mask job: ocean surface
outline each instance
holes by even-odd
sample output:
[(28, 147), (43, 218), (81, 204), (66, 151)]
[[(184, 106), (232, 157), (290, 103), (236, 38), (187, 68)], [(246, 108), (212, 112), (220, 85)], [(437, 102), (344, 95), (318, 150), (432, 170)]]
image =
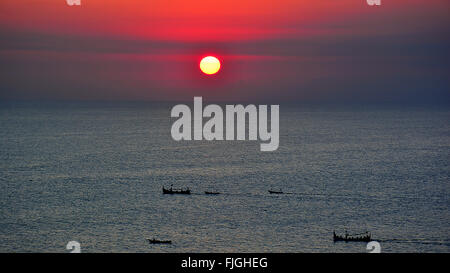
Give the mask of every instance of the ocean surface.
[[(65, 245), (70, 241), (80, 241), (82, 252), (367, 252), (365, 242), (333, 243), (332, 233), (355, 233), (370, 231), (374, 239), (381, 243), (381, 252), (450, 252), (450, 107), (346, 106), (323, 106), (280, 105), (280, 148), (274, 152), (260, 152), (260, 141), (173, 141), (170, 134), (171, 123), (170, 110), (177, 103), (59, 103), (1, 102), (0, 110), (0, 252), (68, 252)], [(193, 195), (162, 195), (162, 185), (177, 187), (190, 187)], [(173, 240), (173, 245), (150, 245), (145, 238)], [(280, 189), (290, 194), (270, 195), (268, 189)], [(206, 196), (203, 191), (222, 191), (218, 196)]]

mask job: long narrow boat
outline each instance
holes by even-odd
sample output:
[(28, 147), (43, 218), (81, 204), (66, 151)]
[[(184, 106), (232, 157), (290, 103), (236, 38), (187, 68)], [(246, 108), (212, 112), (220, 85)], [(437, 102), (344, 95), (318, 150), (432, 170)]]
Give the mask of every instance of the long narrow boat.
[(169, 240), (158, 240), (154, 238), (151, 239), (149, 238), (146, 239), (148, 240), (150, 244), (170, 244), (173, 242)]
[(267, 191), (271, 194), (282, 194), (285, 192), (280, 191), (282, 190), (278, 191), (269, 190)]
[(221, 192), (217, 192), (205, 191), (205, 194), (208, 195), (219, 195), (220, 193)]
[(371, 234), (368, 232), (366, 232), (361, 234), (349, 235), (346, 231), (345, 235), (337, 235), (333, 230), (333, 240), (334, 242), (338, 241), (342, 241), (349, 242), (354, 241), (367, 242), (371, 241)]
[(183, 189), (173, 189), (172, 187), (168, 189), (167, 189), (163, 187), (162, 190), (163, 190), (163, 194), (190, 194), (191, 192), (189, 188)]

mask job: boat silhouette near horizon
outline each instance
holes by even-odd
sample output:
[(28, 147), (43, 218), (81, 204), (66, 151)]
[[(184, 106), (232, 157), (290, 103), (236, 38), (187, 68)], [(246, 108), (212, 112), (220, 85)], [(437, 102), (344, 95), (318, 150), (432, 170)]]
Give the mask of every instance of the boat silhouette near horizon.
[(281, 188), (279, 191), (269, 190), (267, 191), (271, 194), (284, 194), (283, 190), (282, 192), (281, 190)]
[(207, 195), (219, 195), (220, 193), (221, 192), (217, 192), (205, 191), (204, 193)]
[(170, 240), (158, 240), (154, 238), (151, 239), (149, 238), (146, 239), (148, 240), (150, 244), (170, 244), (173, 242)]
[(334, 242), (339, 241), (350, 242), (355, 241), (364, 242), (368, 242), (372, 240), (371, 237), (371, 233), (366, 231), (365, 233), (357, 234), (348, 234), (346, 231), (344, 235), (337, 235), (334, 230), (333, 233), (333, 240)]
[(163, 194), (191, 194), (191, 192), (189, 188), (181, 189), (173, 189), (172, 186), (168, 189), (164, 188), (164, 185), (162, 188)]

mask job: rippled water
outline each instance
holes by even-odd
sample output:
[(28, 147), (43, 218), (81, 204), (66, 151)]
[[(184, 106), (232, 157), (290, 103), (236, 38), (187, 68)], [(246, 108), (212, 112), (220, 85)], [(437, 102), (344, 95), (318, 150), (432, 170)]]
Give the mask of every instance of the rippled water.
[[(16, 103), (1, 103), (0, 108), (0, 252), (66, 252), (65, 245), (72, 240), (80, 241), (83, 252), (366, 252), (366, 243), (332, 243), (332, 231), (364, 232), (368, 229), (381, 244), (382, 252), (450, 252), (450, 166), (450, 110), (446, 108), (344, 107), (280, 106), (280, 148), (275, 152), (259, 152), (259, 142), (176, 142), (171, 139), (169, 114), (172, 104)], [(161, 193), (161, 186), (189, 186), (194, 194), (187, 196), (168, 196)], [(145, 241), (149, 237), (173, 240), (173, 245), (150, 245)], [(270, 195), (267, 189), (282, 189), (292, 194)], [(205, 190), (216, 190), (224, 193), (216, 197), (202, 194)]]

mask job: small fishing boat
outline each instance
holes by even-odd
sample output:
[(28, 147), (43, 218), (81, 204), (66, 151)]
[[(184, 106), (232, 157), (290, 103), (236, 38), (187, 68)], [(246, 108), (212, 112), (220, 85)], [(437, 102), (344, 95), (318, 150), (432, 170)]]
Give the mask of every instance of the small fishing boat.
[(279, 191), (269, 190), (267, 191), (271, 194), (283, 194), (284, 192), (280, 190)]
[(154, 238), (151, 239), (149, 238), (146, 239), (148, 240), (150, 244), (170, 244), (173, 242), (169, 240), (158, 240)]
[(181, 189), (174, 189), (171, 187), (168, 189), (167, 189), (163, 187), (162, 190), (163, 190), (163, 194), (190, 194), (191, 192), (189, 188)]
[(217, 195), (221, 193), (219, 192), (215, 192), (205, 191), (205, 194), (208, 195)]
[(359, 234), (354, 234), (350, 235), (346, 231), (344, 235), (337, 235), (333, 230), (333, 240), (334, 242), (339, 241), (349, 242), (354, 241), (367, 242), (371, 241), (371, 234), (368, 232), (363, 233)]

